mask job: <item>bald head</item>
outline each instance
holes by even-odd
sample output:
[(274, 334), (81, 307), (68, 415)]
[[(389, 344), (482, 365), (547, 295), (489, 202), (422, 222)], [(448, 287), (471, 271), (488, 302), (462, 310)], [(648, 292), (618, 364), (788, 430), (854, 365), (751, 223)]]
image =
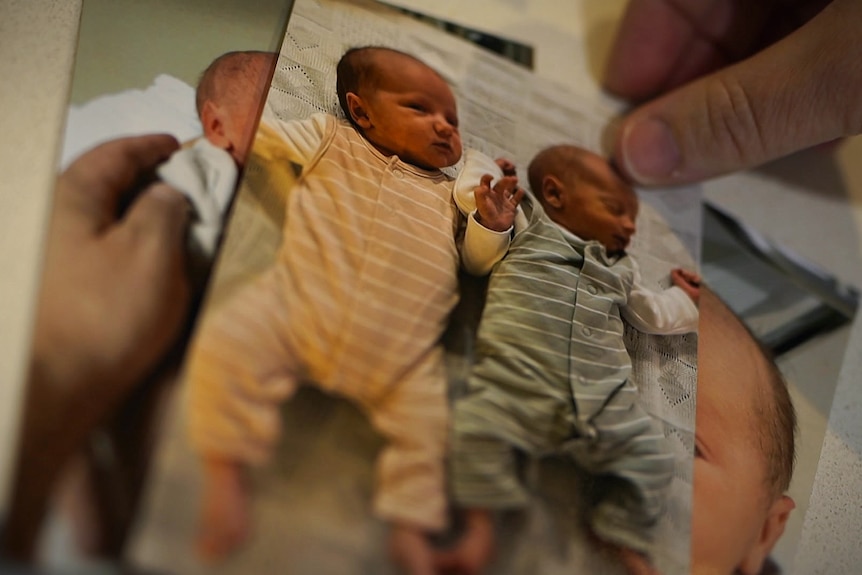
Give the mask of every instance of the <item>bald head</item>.
[(569, 145), (560, 145), (543, 149), (531, 161), (528, 168), (528, 179), (531, 189), (541, 200), (540, 193), (545, 176), (551, 175), (561, 178), (568, 178), (573, 173), (584, 174), (589, 172), (583, 162), (591, 153), (584, 149)]
[(528, 177), (532, 191), (551, 220), (583, 239), (589, 241), (599, 241), (611, 255), (618, 255), (624, 252), (636, 230), (636, 222), (639, 206), (637, 195), (617, 174), (610, 164), (602, 157), (574, 145), (558, 145), (540, 151), (531, 162), (528, 168)]
[(266, 89), (277, 58), (275, 53), (259, 51), (237, 51), (224, 54), (215, 59), (202, 74), (196, 92), (196, 108), (200, 116), (206, 101), (212, 101), (222, 105), (233, 105), (249, 99), (260, 102)]
[[(748, 410), (747, 417), (752, 439), (757, 443), (758, 451), (764, 456), (765, 478), (770, 497), (776, 497), (788, 490), (794, 467), (795, 449), (796, 418), (786, 382), (776, 365), (771, 355), (734, 313), (712, 292), (704, 287), (701, 293), (700, 304), (702, 343), (706, 341), (706, 347), (722, 346), (722, 349), (702, 349), (701, 354), (719, 355), (728, 378), (743, 378), (751, 384), (748, 393), (749, 400), (739, 407)], [(735, 374), (742, 366), (750, 366), (754, 374)]]
[(762, 573), (766, 559), (781, 536), (795, 504), (785, 493), (789, 485), (793, 468), (795, 417), (787, 388), (773, 361), (733, 312), (703, 285), (699, 302), (698, 370), (691, 526), (691, 573), (756, 575)]
[(534, 157), (528, 168), (528, 179), (533, 193), (539, 196), (543, 181), (546, 176), (554, 176), (565, 181), (570, 181), (578, 179), (608, 188), (623, 190), (627, 193), (631, 192), (630, 188), (619, 176), (606, 159), (585, 149), (572, 145), (564, 144), (545, 148)]
[(228, 151), (238, 166), (243, 166), (251, 146), (259, 112), (278, 56), (268, 52), (248, 51), (226, 53), (212, 62), (202, 75), (196, 94), (196, 103), (205, 138), (214, 145)]

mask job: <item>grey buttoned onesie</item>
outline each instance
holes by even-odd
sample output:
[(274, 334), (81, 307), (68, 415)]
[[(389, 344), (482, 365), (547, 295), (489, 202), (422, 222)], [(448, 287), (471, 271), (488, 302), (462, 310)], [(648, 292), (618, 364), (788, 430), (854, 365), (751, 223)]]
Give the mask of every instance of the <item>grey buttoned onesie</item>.
[(591, 475), (616, 478), (590, 511), (590, 525), (599, 537), (644, 552), (649, 546), (648, 530), (661, 511), (673, 468), (673, 457), (658, 426), (638, 403), (637, 389), (630, 380), (631, 362), (623, 342), (623, 316), (639, 330), (651, 333), (678, 334), (697, 330), (697, 307), (678, 286), (658, 293), (641, 288), (637, 268), (630, 256), (609, 257), (601, 243), (581, 239), (551, 221), (535, 201), (525, 197), (524, 207), (530, 224), (515, 236), (507, 256), (493, 270), (477, 337), (476, 360), (465, 395), (454, 406), (451, 469), (455, 502), (464, 507), (495, 509), (522, 507), (528, 500), (515, 463), (515, 450), (533, 455), (568, 454)]

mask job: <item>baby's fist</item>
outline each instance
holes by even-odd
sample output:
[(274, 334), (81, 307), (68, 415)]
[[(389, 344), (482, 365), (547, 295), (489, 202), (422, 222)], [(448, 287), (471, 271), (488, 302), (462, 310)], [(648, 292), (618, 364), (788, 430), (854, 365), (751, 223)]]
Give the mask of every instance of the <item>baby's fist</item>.
[(682, 289), (692, 300), (695, 304), (699, 304), (700, 287), (702, 280), (701, 276), (693, 272), (680, 268), (678, 268), (671, 271), (671, 280), (674, 285)]

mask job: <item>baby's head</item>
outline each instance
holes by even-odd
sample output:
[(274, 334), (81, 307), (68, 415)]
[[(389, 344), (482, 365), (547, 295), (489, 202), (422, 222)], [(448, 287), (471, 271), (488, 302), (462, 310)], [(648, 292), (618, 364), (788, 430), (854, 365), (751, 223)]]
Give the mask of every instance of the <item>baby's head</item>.
[(445, 80), (434, 70), (413, 56), (392, 49), (379, 47), (365, 47), (348, 50), (337, 65), (337, 91), (340, 105), (347, 117), (368, 142), (386, 156), (394, 155), (404, 162), (425, 169), (437, 169), (455, 164), (460, 159), (462, 150), (455, 97)]
[(638, 211), (638, 199), (635, 193), (615, 172), (608, 162), (598, 155), (572, 145), (559, 145), (542, 150), (534, 157), (528, 168), (528, 176), (531, 188), (550, 218), (582, 239), (599, 241), (612, 256), (623, 253), (635, 231), (635, 221)]
[(277, 57), (274, 53), (256, 51), (228, 52), (215, 59), (202, 74), (196, 93), (196, 107), (203, 126), (204, 137), (216, 146), (229, 152), (239, 167), (244, 164), (253, 139), (256, 121)]
[(783, 531), (787, 519), (795, 504), (785, 493), (791, 480), (794, 458), (795, 415), (786, 384), (769, 355), (734, 314), (710, 290), (703, 288), (700, 300), (697, 409), (692, 526), (692, 573), (756, 575)]

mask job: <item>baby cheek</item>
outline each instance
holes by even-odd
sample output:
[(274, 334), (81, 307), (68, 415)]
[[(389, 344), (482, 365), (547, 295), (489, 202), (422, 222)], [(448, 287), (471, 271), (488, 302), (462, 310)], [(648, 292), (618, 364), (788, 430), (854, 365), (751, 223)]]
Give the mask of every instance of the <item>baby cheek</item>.
[(462, 154), (462, 145), (460, 137), (457, 132), (453, 139), (452, 147), (454, 152), (459, 159)]

